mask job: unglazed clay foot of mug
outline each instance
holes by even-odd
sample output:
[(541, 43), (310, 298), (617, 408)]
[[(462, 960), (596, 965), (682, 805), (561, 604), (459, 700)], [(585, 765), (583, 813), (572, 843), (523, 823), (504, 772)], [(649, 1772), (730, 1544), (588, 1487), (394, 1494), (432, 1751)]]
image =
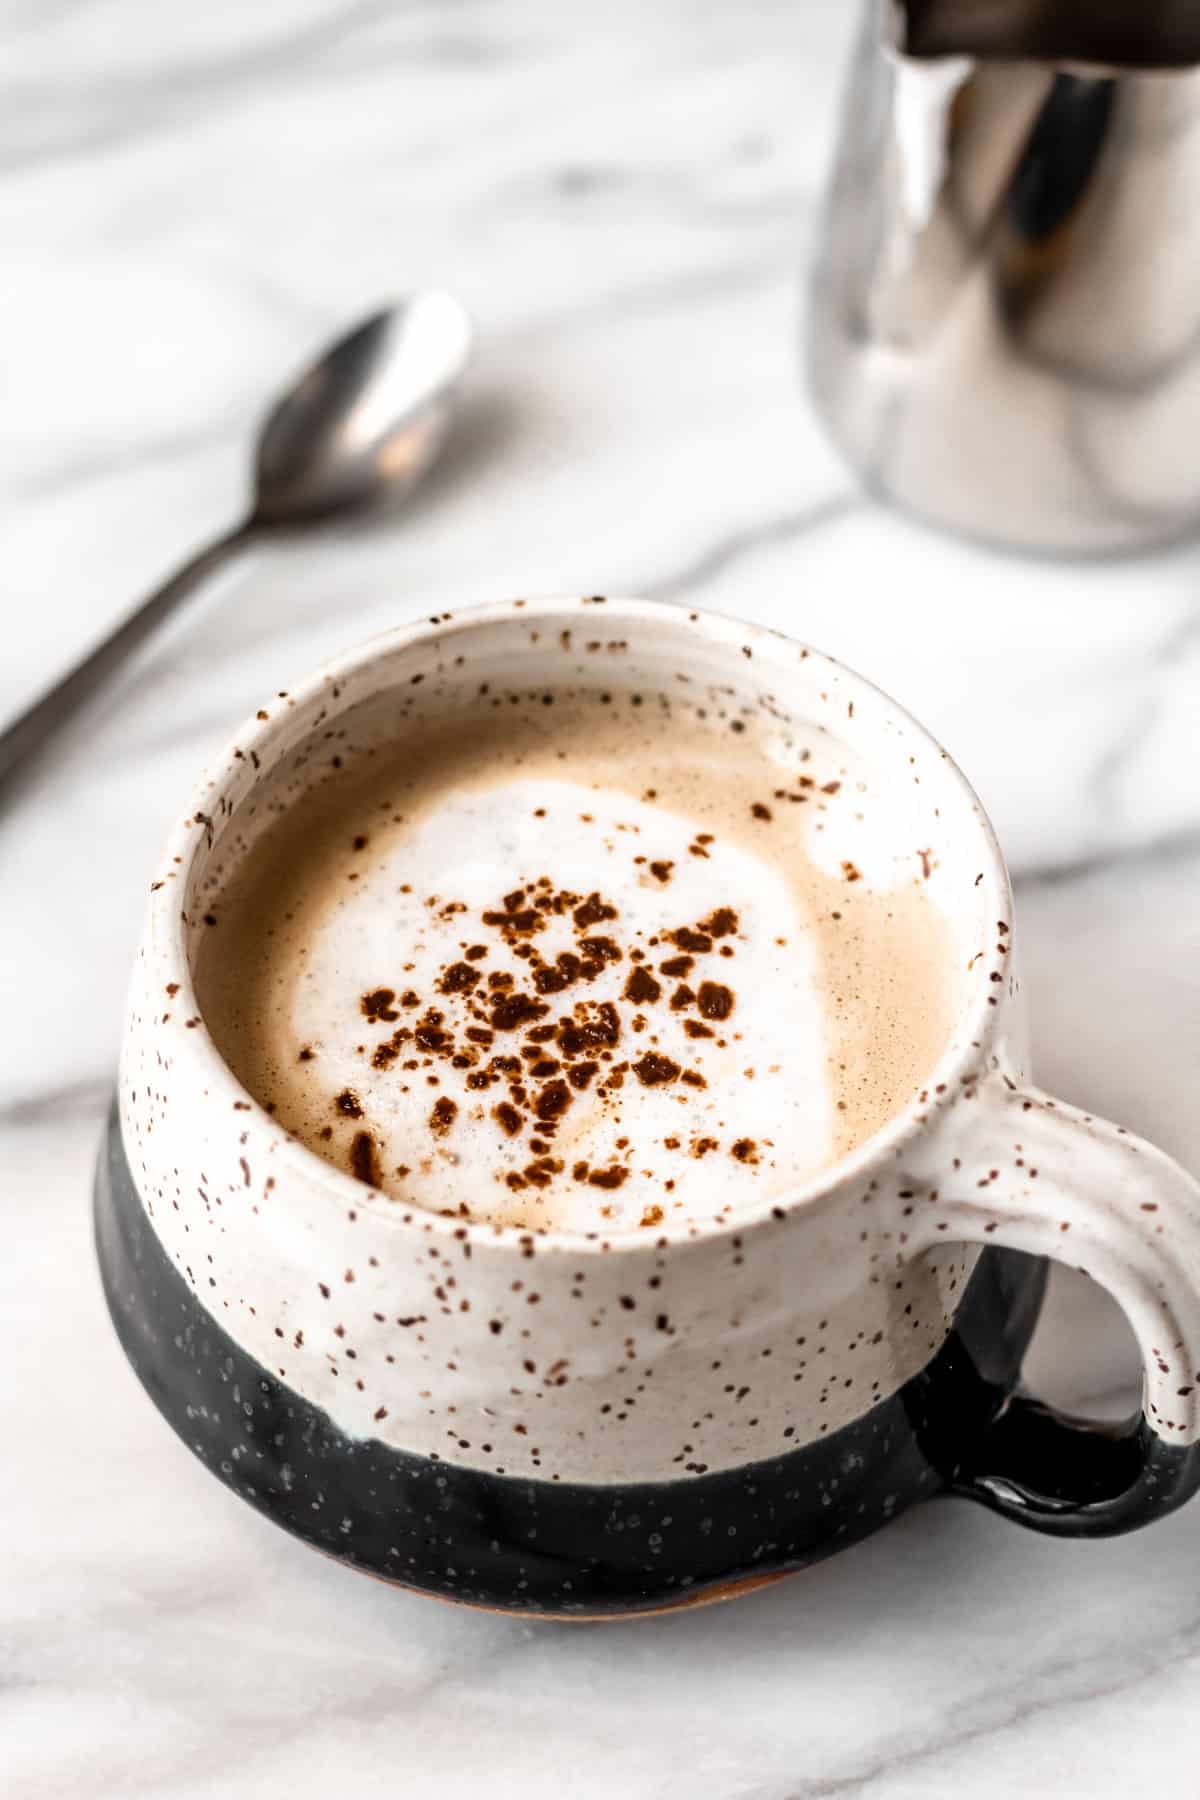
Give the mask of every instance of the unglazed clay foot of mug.
[[(623, 1623), (632, 1620), (654, 1619), (724, 1604), (792, 1579), (800, 1571), (790, 1570), (768, 1574), (748, 1576), (686, 1595), (662, 1607), (630, 1613), (606, 1612), (569, 1614), (524, 1612), (521, 1617), (544, 1623), (590, 1624)], [(427, 1593), (423, 1597), (448, 1605), (465, 1606), (472, 1610), (503, 1616), (510, 1612), (511, 1608), (466, 1601), (446, 1595)], [(394, 1582), (376, 1574), (375, 1579), (392, 1586), (407, 1587), (404, 1583)]]
[[(647, 1614), (737, 1591), (831, 1555), (929, 1496), (959, 1491), (1044, 1532), (1097, 1536), (1149, 1523), (1195, 1491), (1200, 1424), (1200, 1213), (1196, 1183), (1154, 1149), (1029, 1087), (1009, 880), (986, 818), (960, 773), (921, 728), (863, 679), (784, 637), (704, 614), (592, 596), (443, 614), (375, 641), (272, 700), (235, 740), (172, 836), (152, 889), (125, 1034), (120, 1093), (96, 1183), (97, 1238), (108, 1303), (130, 1361), (168, 1422), (226, 1484), (304, 1541), (385, 1580), (474, 1605), (566, 1618)], [(1063, 1419), (1017, 1391), (1051, 1256), (1086, 1269), (1126, 1307), (1147, 1367), (1143, 1415), (1121, 1434)]]

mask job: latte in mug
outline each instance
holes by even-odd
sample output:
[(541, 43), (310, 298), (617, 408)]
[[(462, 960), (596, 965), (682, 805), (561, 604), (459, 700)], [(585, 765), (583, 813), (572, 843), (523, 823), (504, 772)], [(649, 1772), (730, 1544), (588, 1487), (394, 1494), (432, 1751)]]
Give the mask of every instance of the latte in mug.
[(914, 1096), (944, 1050), (957, 1005), (949, 925), (930, 894), (928, 854), (901, 840), (870, 768), (829, 732), (663, 692), (575, 684), (561, 689), (480, 691), (467, 709), (410, 712), (391, 736), (380, 718), (345, 733), (210, 900), (196, 966), (197, 996), (218, 1047), (247, 1088), (309, 1149), (378, 1190), (433, 1211), (548, 1230), (630, 1232), (738, 1214), (787, 1193), (870, 1138)]

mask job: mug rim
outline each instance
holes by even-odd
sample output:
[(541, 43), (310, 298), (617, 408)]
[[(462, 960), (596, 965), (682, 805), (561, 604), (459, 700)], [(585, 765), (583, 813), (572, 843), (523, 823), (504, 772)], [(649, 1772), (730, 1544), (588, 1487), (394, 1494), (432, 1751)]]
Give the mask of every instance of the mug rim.
[[(145, 946), (160, 959), (160, 974), (175, 988), (176, 1002), (198, 1020), (201, 1029), (187, 1033), (189, 1059), (238, 1102), (245, 1126), (276, 1135), (278, 1155), (339, 1204), (362, 1205), (364, 1183), (324, 1159), (281, 1126), (233, 1072), (210, 1033), (193, 985), (183, 910), (175, 902), (205, 841), (195, 825), (208, 823), (241, 762), (255, 759), (281, 730), (292, 709), (303, 707), (335, 683), (437, 636), (455, 636), (488, 625), (570, 614), (589, 604), (611, 608), (604, 616), (700, 628), (706, 637), (738, 646), (765, 646), (783, 673), (781, 654), (829, 667), (843, 684), (870, 697), (937, 756), (974, 822), (985, 859), (982, 873), (993, 899), (1011, 919), (1012, 891), (1006, 864), (989, 815), (961, 768), (930, 730), (877, 684), (832, 656), (784, 632), (728, 614), (669, 602), (606, 595), (556, 594), (487, 602), (420, 618), (386, 629), (338, 653), (275, 696), (290, 703), (283, 711), (258, 710), (215, 752), (193, 790), (188, 811), (175, 818), (151, 883)], [(920, 1097), (939, 1084), (964, 1086), (987, 1054), (996, 1012), (989, 1014), (988, 978), (972, 974), (945, 1049), (921, 1088), (878, 1131), (785, 1194), (767, 1197), (725, 1221), (707, 1218), (666, 1221), (654, 1232), (604, 1234), (453, 1217), (368, 1187), (391, 1205), (379, 1215), (401, 1230), (414, 1222), (454, 1239), (520, 1248), (536, 1237), (541, 1255), (555, 1248), (575, 1255), (660, 1250), (669, 1246), (727, 1238), (808, 1208), (895, 1155), (926, 1128), (930, 1115)]]

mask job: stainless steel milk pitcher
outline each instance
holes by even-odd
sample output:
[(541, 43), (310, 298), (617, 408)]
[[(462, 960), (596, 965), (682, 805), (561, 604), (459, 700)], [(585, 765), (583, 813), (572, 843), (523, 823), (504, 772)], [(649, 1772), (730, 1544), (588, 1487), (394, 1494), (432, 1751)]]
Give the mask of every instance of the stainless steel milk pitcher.
[(869, 0), (854, 64), (815, 273), (808, 342), (812, 387), (830, 431), (869, 488), (905, 508), (959, 532), (1033, 549), (1086, 553), (1131, 549), (1181, 535), (1200, 519), (1200, 0)]

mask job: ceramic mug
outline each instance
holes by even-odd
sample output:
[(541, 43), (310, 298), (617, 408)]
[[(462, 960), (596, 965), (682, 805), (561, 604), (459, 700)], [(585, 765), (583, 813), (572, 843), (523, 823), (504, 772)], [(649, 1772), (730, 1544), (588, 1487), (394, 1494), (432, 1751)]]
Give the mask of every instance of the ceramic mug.
[[(1134, 1528), (1180, 1506), (1200, 1479), (1200, 1187), (1156, 1149), (1029, 1086), (1009, 880), (987, 817), (950, 758), (904, 712), (858, 675), (780, 635), (703, 613), (596, 597), (499, 605), (410, 625), (351, 653), (263, 707), (236, 738), (172, 834), (152, 892), (127, 1015), (119, 1094), (96, 1186), (97, 1239), (108, 1304), (129, 1360), (170, 1425), (225, 1484), (306, 1542), (380, 1578), (447, 1599), (535, 1614), (583, 1617), (655, 1612), (750, 1589), (860, 1539), (923, 1498), (957, 1492), (1046, 1533), (1094, 1537)], [(870, 1141), (800, 1189), (729, 1224), (672, 1225), (622, 1236), (547, 1234), (435, 1215), (364, 1186), (291, 1140), (223, 1064), (197, 1007), (190, 968), (207, 892), (253, 836), (263, 780), (280, 767), (301, 787), (310, 758), (357, 710), (393, 696), (468, 707), (480, 683), (692, 683), (721, 715), (781, 714), (831, 731), (879, 772), (876, 803), (910, 822), (938, 903), (971, 955), (951, 1040), (925, 1088)], [(1018, 1391), (1020, 1366), (1042, 1299), (1047, 1257), (1086, 1271), (1118, 1298), (1135, 1330), (1146, 1368), (1143, 1412), (1123, 1431), (1067, 1420)]]

